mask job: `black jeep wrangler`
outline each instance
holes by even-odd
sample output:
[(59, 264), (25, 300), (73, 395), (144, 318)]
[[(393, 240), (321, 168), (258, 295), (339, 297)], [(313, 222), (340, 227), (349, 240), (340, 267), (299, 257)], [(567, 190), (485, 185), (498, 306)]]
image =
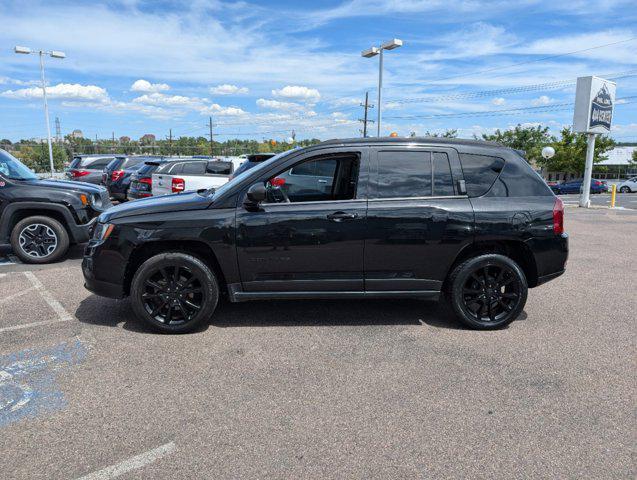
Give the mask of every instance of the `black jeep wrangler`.
[(144, 199), (115, 207), (102, 214), (84, 254), (83, 271), (87, 288), (103, 296), (117, 297), (130, 296), (134, 312), (155, 329), (166, 332), (184, 332), (211, 318), (221, 294), (233, 302), (264, 299), (391, 298), (416, 298), (436, 300), (444, 293), (459, 319), (472, 328), (486, 329), (502, 327), (515, 319), (524, 308), (528, 290), (564, 273), (568, 252), (568, 238), (563, 229), (563, 204), (518, 152), (489, 142), (424, 138), (381, 138), (327, 141), (312, 147), (285, 152), (244, 172), (220, 188)]
[(24, 262), (37, 264), (53, 262), (61, 258), (66, 252), (70, 244), (86, 242), (89, 238), (89, 229), (98, 215), (111, 205), (107, 189), (89, 184), (70, 181), (42, 180), (18, 160), (7, 152), (0, 149), (0, 246), (10, 244), (15, 254)]

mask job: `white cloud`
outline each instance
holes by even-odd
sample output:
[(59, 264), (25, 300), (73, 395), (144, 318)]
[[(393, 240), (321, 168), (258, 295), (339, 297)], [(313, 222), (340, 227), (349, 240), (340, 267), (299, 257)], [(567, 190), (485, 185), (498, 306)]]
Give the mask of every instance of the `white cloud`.
[(284, 102), (276, 100), (266, 99), (260, 98), (256, 100), (256, 105), (261, 108), (271, 109), (273, 110), (294, 111), (305, 110), (306, 107), (300, 104), (292, 102)]
[(247, 94), (250, 90), (246, 87), (240, 87), (236, 85), (228, 84), (222, 84), (210, 88), (209, 90), (211, 94), (216, 95), (236, 95)]
[[(47, 97), (51, 99), (65, 99), (76, 100), (99, 101), (108, 101), (109, 97), (107, 92), (104, 88), (93, 85), (69, 84), (61, 83), (56, 85), (47, 87)], [(32, 87), (15, 90), (8, 90), (0, 94), (4, 97), (19, 99), (26, 99), (41, 98), (43, 94), (41, 87)]]
[(131, 91), (138, 92), (143, 92), (148, 93), (164, 91), (171, 89), (169, 85), (164, 83), (157, 83), (153, 84), (148, 81), (143, 79), (139, 79), (134, 82), (131, 86)]
[(189, 97), (178, 95), (167, 95), (160, 93), (152, 93), (148, 94), (145, 94), (132, 100), (135, 103), (158, 106), (179, 107), (196, 107), (203, 104), (204, 100), (196, 97)]
[(549, 97), (546, 95), (541, 95), (541, 96), (533, 100), (532, 103), (535, 106), (539, 106), (551, 104), (553, 100)]
[(320, 99), (321, 95), (317, 89), (310, 88), (303, 86), (292, 86), (288, 85), (281, 89), (277, 90), (272, 90), (272, 95), (276, 97), (295, 100), (310, 103), (316, 103)]
[(217, 104), (212, 104), (200, 108), (199, 111), (202, 115), (209, 115), (211, 114), (219, 116), (241, 116), (247, 114), (247, 112), (237, 107), (224, 107)]
[(491, 103), (494, 105), (501, 106), (505, 104), (506, 102), (505, 98), (499, 97), (498, 98), (494, 98)]

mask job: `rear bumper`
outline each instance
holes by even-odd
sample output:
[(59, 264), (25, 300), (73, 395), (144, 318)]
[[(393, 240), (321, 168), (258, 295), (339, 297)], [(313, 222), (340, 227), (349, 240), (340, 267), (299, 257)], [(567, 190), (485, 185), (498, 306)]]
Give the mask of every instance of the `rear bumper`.
[(565, 269), (557, 272), (543, 276), (538, 278), (537, 286), (541, 285), (560, 276), (565, 273)]

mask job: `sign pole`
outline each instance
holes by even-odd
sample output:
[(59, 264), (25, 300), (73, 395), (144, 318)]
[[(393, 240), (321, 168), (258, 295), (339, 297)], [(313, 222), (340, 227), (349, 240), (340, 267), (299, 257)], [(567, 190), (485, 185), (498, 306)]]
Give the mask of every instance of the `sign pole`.
[(590, 208), (590, 190), (591, 186), (594, 151), (596, 138), (596, 134), (592, 133), (588, 133), (587, 142), (586, 160), (584, 177), (582, 185), (582, 193), (581, 191), (579, 206), (585, 208)]

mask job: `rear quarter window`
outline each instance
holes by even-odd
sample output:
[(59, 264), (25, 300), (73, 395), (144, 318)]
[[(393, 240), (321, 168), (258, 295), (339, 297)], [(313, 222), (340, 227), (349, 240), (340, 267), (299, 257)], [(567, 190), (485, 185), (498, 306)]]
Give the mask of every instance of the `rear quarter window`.
[(505, 163), (502, 158), (484, 155), (468, 154), (460, 153), (460, 158), (468, 197), (476, 197), (484, 195), (490, 190), (499, 174), (501, 173)]

